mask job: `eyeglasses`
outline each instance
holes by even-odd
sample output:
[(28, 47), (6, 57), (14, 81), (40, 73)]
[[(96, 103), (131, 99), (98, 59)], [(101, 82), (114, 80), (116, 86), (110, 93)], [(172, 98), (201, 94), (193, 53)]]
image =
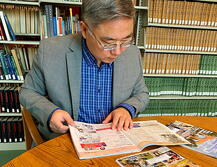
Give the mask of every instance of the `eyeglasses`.
[(116, 41), (116, 43), (110, 44), (103, 44), (103, 42), (102, 42), (96, 38), (96, 37), (92, 31), (90, 29), (86, 23), (86, 25), (91, 36), (97, 41), (98, 45), (102, 47), (103, 50), (108, 51), (116, 50), (119, 44), (120, 48), (126, 48), (130, 47), (133, 43), (133, 37), (130, 37), (130, 40), (128, 40), (124, 42)]

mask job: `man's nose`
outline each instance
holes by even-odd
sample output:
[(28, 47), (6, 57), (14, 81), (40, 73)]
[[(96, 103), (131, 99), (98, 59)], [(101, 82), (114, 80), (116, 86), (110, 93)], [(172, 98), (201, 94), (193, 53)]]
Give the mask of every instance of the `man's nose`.
[(116, 56), (118, 56), (126, 49), (124, 48), (119, 45), (117, 45), (117, 46), (113, 51), (112, 49), (112, 54)]

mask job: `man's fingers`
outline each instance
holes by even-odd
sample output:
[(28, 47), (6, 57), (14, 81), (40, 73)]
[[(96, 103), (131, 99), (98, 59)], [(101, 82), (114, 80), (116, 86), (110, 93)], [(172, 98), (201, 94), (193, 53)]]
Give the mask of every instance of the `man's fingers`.
[(116, 115), (113, 117), (112, 126), (112, 128), (113, 130), (118, 128), (119, 121), (120, 117)]
[(53, 132), (58, 133), (65, 133), (67, 132), (69, 128), (68, 129), (68, 125), (74, 125), (74, 123), (70, 115), (66, 112), (62, 110), (58, 110), (54, 112), (51, 118), (50, 123), (50, 127)]
[(112, 115), (110, 113), (102, 123), (104, 123), (102, 124), (109, 123), (112, 119)]
[(70, 125), (74, 125), (75, 124), (73, 120), (69, 114), (67, 114), (64, 118), (67, 124)]
[(125, 130), (131, 129), (133, 126), (133, 121), (131, 120), (125, 120), (124, 129)]
[(130, 125), (130, 121), (129, 120), (125, 120), (124, 126), (124, 130), (128, 130)]
[(121, 117), (119, 117), (117, 128), (118, 131), (122, 130), (125, 123), (127, 123), (124, 121), (126, 120)]
[(133, 121), (131, 120), (130, 119), (129, 126), (130, 129), (133, 128)]

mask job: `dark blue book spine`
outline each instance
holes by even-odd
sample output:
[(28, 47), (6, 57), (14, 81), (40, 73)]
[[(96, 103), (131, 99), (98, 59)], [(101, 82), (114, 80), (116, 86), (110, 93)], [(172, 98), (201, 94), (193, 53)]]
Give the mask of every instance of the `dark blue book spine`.
[(6, 15), (4, 15), (5, 20), (7, 27), (9, 31), (9, 33), (13, 41), (17, 40), (16, 39), (14, 32), (8, 19)]
[(43, 23), (47, 25), (47, 32), (49, 38), (51, 36), (50, 25), (49, 12), (49, 5), (45, 5), (45, 11), (46, 19), (46, 23)]
[(2, 56), (4, 57), (4, 60), (6, 63), (7, 68), (9, 73), (8, 72), (9, 76), (9, 79), (15, 79), (15, 77), (13, 73), (13, 69), (12, 69), (9, 59), (8, 61), (8, 56), (6, 55)]
[(11, 68), (13, 72), (13, 76), (15, 80), (18, 80), (18, 73), (16, 72), (16, 68), (14, 63), (13, 62), (11, 55), (7, 55), (7, 58), (10, 64)]
[(53, 22), (53, 6), (52, 5), (48, 5), (48, 8), (49, 12), (48, 10), (49, 16), (50, 30), (50, 35), (53, 36), (54, 36)]
[(9, 80), (9, 74), (8, 76), (9, 72), (7, 68), (6, 63), (4, 59), (4, 55), (3, 57), (4, 52), (2, 51), (0, 51), (0, 59), (3, 71), (4, 75), (5, 75), (5, 79), (8, 80)]
[(54, 36), (57, 36), (57, 18), (55, 17), (53, 17), (53, 26)]

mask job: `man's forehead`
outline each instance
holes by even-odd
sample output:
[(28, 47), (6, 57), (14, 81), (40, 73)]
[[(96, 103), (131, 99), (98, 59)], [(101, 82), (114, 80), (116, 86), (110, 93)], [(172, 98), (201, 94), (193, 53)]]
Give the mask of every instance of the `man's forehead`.
[(126, 19), (120, 19), (112, 20), (102, 23), (93, 29), (93, 31), (101, 38), (99, 39), (108, 40), (123, 39), (127, 38), (132, 37), (133, 33), (133, 29), (134, 25), (133, 23), (133, 19), (127, 18), (128, 19), (124, 18)]
[[(105, 41), (114, 40), (118, 40), (116, 38), (107, 36), (101, 36), (100, 39)], [(127, 35), (122, 38), (123, 39), (127, 39), (133, 37), (133, 33), (131, 33)]]

